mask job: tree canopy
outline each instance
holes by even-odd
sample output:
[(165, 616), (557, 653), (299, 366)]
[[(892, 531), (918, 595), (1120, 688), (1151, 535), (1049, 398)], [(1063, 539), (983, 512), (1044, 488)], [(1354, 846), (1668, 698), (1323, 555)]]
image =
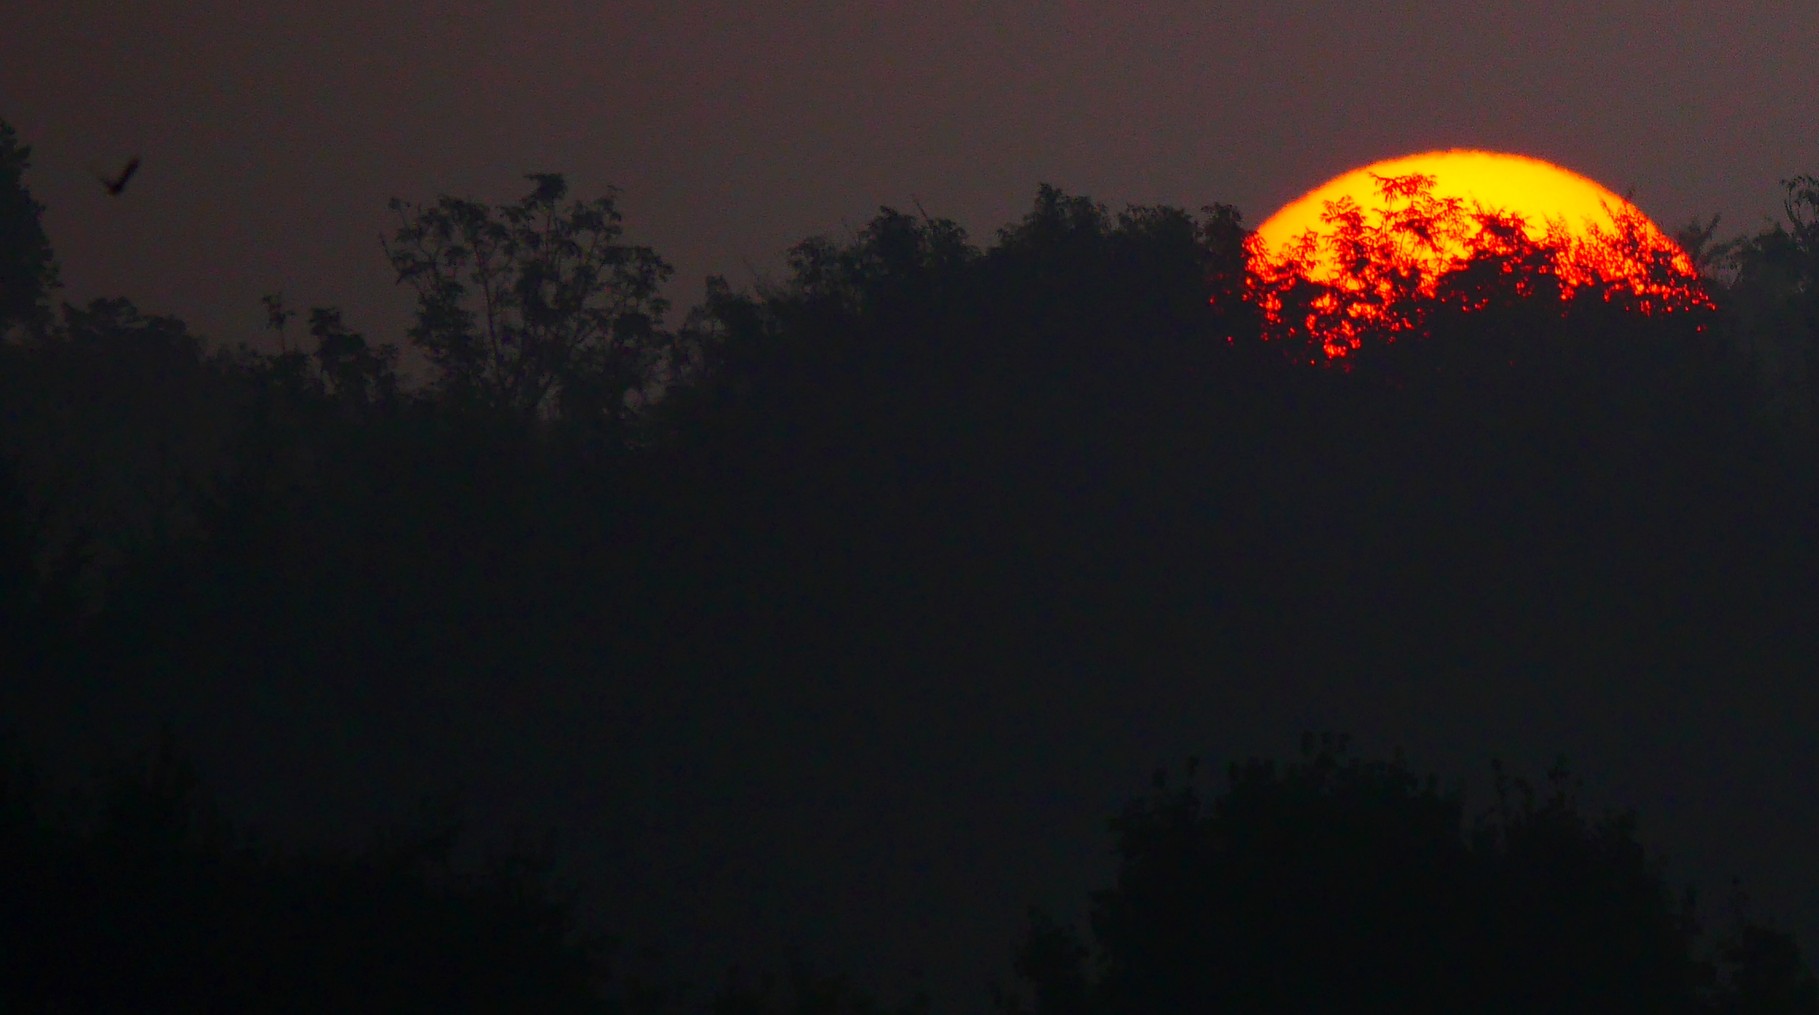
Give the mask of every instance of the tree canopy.
[[(152, 995), (197, 998), (190, 1010), (284, 993), (343, 1008), (512, 1007), (541, 990), (554, 1009), (786, 1013), (892, 1011), (875, 980), (962, 949), (1010, 961), (1012, 942), (982, 943), (907, 912), (951, 892), (947, 913), (984, 911), (988, 881), (1088, 764), (1160, 750), (1138, 713), (1186, 722), (1212, 714), (1197, 688), (1264, 704), (1275, 689), (1406, 680), (1408, 698), (1443, 697), (1469, 679), (1512, 709), (1559, 688), (1716, 687), (1792, 714), (1818, 648), (1819, 459), (1813, 455), (1814, 348), (1819, 348), (1819, 185), (1787, 181), (1785, 222), (1723, 240), (1713, 219), (1682, 233), (1711, 301), (1685, 313), (1655, 314), (1591, 283), (1560, 293), (1560, 252), (1540, 250), (1496, 219), (1453, 222), (1489, 241), (1458, 272), (1430, 285), (1385, 251), (1414, 220), (1353, 224), (1385, 314), (1339, 363), (1278, 325), (1338, 311), (1302, 282), (1275, 293), (1302, 316), (1272, 321), (1238, 209), (1126, 206), (1040, 185), (1024, 213), (995, 232), (893, 207), (842, 237), (807, 237), (777, 281), (740, 288), (714, 278), (677, 324), (666, 323), (668, 263), (632, 242), (616, 195), (574, 202), (561, 175), (514, 202), (396, 202), (383, 249), (368, 252), (417, 298), (406, 333), (385, 335), (329, 306), (293, 307), (272, 293), (265, 335), (201, 336), (120, 296), (57, 305), (53, 259), (11, 130), (0, 132), (0, 718), (27, 739), (116, 746), (164, 719), (286, 786), (239, 787), (291, 807), (291, 795), (344, 802), (420, 778), (506, 783), (553, 821), (591, 828), (593, 852), (575, 849), (628, 910), (566, 908), (532, 861), (478, 869), (448, 861), (453, 829), (422, 828), (405, 845), (280, 850), (209, 808), (177, 751), (142, 755), (87, 799), (40, 790), (20, 764), (6, 769), (4, 918), (32, 923), (37, 950), (9, 954), (11, 991), (107, 1008)], [(1721, 928), (1689, 906), (1625, 813), (1591, 813), (1562, 771), (1533, 784), (1495, 775), (1492, 802), (1419, 774), (1403, 760), (1355, 756), (1343, 740), (1310, 740), (1298, 759), (1239, 762), (1218, 791), (1169, 775), (1116, 817), (1117, 880), (1085, 901), (1081, 919), (1042, 916), (1015, 961), (1028, 1005), (1041, 1012), (1319, 1008), (1334, 996), (1448, 1010), (1812, 1011), (1814, 988), (1794, 934), (1748, 914)], [(639, 979), (584, 943), (653, 926), (688, 937), (726, 913), (922, 937), (864, 969), (823, 960)], [(817, 908), (901, 855), (920, 899), (856, 893), (829, 917)], [(796, 865), (816, 880), (793, 894), (764, 881), (763, 858)], [(1778, 916), (1806, 889), (1798, 871), (1761, 890)], [(245, 975), (214, 977), (211, 955), (237, 955)], [(967, 1000), (935, 989), (897, 1010)]]
[(50, 295), (58, 286), (58, 269), (48, 237), (41, 224), (43, 205), (35, 200), (23, 179), (30, 166), (31, 148), (21, 142), (12, 126), (0, 120), (0, 339), (15, 328), (38, 329), (46, 323), (50, 310)]
[(622, 217), (612, 195), (563, 205), (568, 189), (562, 174), (531, 174), (534, 190), (515, 203), (494, 207), (479, 201), (445, 196), (427, 207), (393, 199), (399, 225), (384, 247), (399, 280), (418, 293), (418, 316), (410, 338), (440, 369), (439, 383), (456, 396), (476, 399), (483, 405), (522, 414), (602, 415), (616, 423), (627, 410), (625, 399), (653, 382), (661, 351), (657, 327), (667, 304), (658, 291), (673, 271), (651, 248), (620, 243)]
[(1461, 792), (1417, 775), (1401, 757), (1367, 761), (1352, 754), (1345, 737), (1304, 737), (1300, 758), (1285, 765), (1261, 758), (1229, 765), (1224, 791), (1205, 796), (1191, 760), (1180, 782), (1159, 771), (1151, 794), (1133, 800), (1111, 823), (1119, 864), (1116, 883), (1092, 895), (1087, 939), (1043, 912), (1034, 913), (1016, 965), (1034, 1005), (1005, 994), (1001, 1010), (1046, 1013), (1190, 1011), (1274, 1012), (1327, 1010), (1336, 1003), (1360, 1010), (1418, 1012), (1648, 1011), (1653, 1012), (1812, 1011), (1819, 1002), (1791, 934), (1742, 920), (1723, 930), (1709, 948), (1702, 942), (1693, 897), (1670, 889), (1658, 862), (1637, 839), (1633, 812), (1585, 813), (1576, 780), (1557, 765), (1540, 788), (1495, 768), (1495, 806), (1467, 821)]

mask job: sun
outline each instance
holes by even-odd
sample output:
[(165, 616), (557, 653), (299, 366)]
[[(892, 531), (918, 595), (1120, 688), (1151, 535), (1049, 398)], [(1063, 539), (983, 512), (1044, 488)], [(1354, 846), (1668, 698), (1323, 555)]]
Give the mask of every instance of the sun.
[(1424, 315), (1441, 305), (1472, 313), (1502, 300), (1557, 297), (1563, 303), (1587, 288), (1648, 315), (1710, 305), (1688, 255), (1634, 204), (1586, 177), (1537, 158), (1479, 150), (1447, 150), (1381, 161), (1334, 178), (1279, 209), (1246, 240), (1249, 267), (1245, 296), (1263, 310), (1268, 337), (1306, 337), (1331, 360), (1349, 356), (1374, 333), (1387, 341), (1422, 328)]

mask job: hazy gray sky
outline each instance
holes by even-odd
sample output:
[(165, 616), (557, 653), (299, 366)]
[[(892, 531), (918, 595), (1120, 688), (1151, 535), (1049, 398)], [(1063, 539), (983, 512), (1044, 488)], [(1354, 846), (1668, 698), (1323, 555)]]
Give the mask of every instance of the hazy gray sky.
[[(1741, 229), (1779, 212), (1779, 178), (1819, 168), (1819, 7), (1809, 2), (1403, 3), (899, 3), (562, 2), (223, 3), (193, 0), (15, 0), (0, 13), (0, 109), (37, 151), (31, 186), (45, 204), (71, 298), (120, 293), (226, 338), (254, 333), (262, 291), (283, 290), (294, 302), (343, 304), (356, 324), (383, 333), (401, 326), (409, 308), (377, 249), (389, 196), (516, 198), (524, 171), (566, 171), (583, 197), (618, 184), (631, 238), (654, 245), (680, 269), (671, 297), (684, 308), (710, 271), (747, 283), (799, 238), (861, 224), (882, 204), (922, 205), (963, 222), (981, 240), (1021, 213), (1044, 180), (1111, 203), (1238, 204), (1254, 224), (1280, 203), (1338, 171), (1379, 158), (1447, 145), (1508, 149), (1554, 160), (1635, 196), (1665, 226), (1715, 211)], [(122, 200), (109, 201), (91, 176), (141, 152), (145, 167)]]

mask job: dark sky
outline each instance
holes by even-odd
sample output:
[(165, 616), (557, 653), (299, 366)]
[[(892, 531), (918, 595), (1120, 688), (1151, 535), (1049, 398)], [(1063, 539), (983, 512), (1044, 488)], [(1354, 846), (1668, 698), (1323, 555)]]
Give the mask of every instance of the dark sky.
[[(45, 204), (71, 298), (123, 294), (229, 340), (257, 335), (260, 293), (280, 289), (297, 304), (342, 304), (358, 327), (394, 336), (409, 311), (377, 248), (389, 197), (430, 198), (443, 191), (498, 201), (520, 196), (524, 171), (566, 171), (582, 196), (619, 185), (632, 238), (653, 245), (679, 268), (671, 299), (686, 309), (710, 271), (747, 283), (805, 235), (860, 226), (882, 203), (958, 218), (980, 240), (1023, 212), (1041, 181), (1112, 203), (1238, 204), (1256, 224), (1280, 203), (1339, 171), (1379, 158), (1443, 146), (1495, 147), (1550, 159), (1625, 191), (1668, 228), (1715, 211), (1741, 229), (1779, 212), (1778, 179), (1819, 167), (1819, 9), (1805, 3), (1422, 3), (1108, 4), (564, 2), (226, 3), (162, 0), (23, 0), (0, 11), (0, 110), (37, 149), (33, 188)], [(141, 152), (146, 163), (124, 200), (109, 202), (91, 176)]]
[[(72, 299), (124, 294), (225, 340), (258, 339), (259, 294), (280, 289), (296, 304), (337, 304), (374, 337), (397, 340), (410, 308), (378, 250), (389, 196), (517, 198), (525, 171), (566, 171), (582, 197), (619, 185), (630, 237), (653, 245), (679, 268), (672, 299), (686, 309), (711, 271), (747, 284), (805, 235), (860, 227), (880, 204), (923, 206), (964, 223), (980, 242), (1025, 210), (1041, 181), (1112, 203), (1238, 204), (1252, 221), (1337, 172), (1384, 157), (1449, 146), (1490, 147), (1551, 159), (1624, 192), (1669, 228), (1714, 211), (1742, 230), (1780, 214), (1780, 178), (1819, 168), (1819, 6), (1806, 2), (1404, 3), (1013, 3), (345, 2), (15, 0), (0, 6), (0, 112), (36, 150), (32, 176)], [(1289, 752), (1300, 729), (1349, 728), (1374, 752), (1403, 742), (1419, 764), (1480, 776), (1486, 753), (1501, 750), (1532, 772), (1565, 750), (1609, 798), (1635, 803), (1666, 829), (1696, 813), (1716, 827), (1752, 816), (1763, 836), (1732, 851), (1696, 835), (1664, 836), (1681, 861), (1786, 885), (1785, 913), (1819, 928), (1819, 887), (1791, 832), (1812, 829), (1789, 783), (1812, 784), (1787, 759), (1810, 756), (1815, 687), (1584, 687), (1517, 681), (1490, 691), (1456, 675), (1423, 683), (1358, 675), (1202, 682), (1158, 671), (1114, 688), (1056, 673), (1047, 685), (901, 691), (885, 699), (921, 724), (899, 744), (836, 737), (845, 692), (830, 690), (816, 711), (773, 705), (801, 737), (762, 742), (738, 699), (702, 703), (704, 729), (725, 731), (723, 757), (621, 740), (607, 780), (597, 748), (625, 730), (615, 689), (519, 689), (511, 703), (463, 700), (466, 689), (427, 688), (411, 707), (347, 732), (318, 701), (280, 701), (201, 750), (248, 785), (284, 780), (331, 812), (352, 794), (379, 808), (451, 765), (467, 776), (477, 799), (535, 826), (564, 813), (588, 853), (723, 895), (723, 921), (852, 945), (855, 962), (893, 936), (963, 980), (1008, 968), (1003, 943), (1030, 900), (1078, 907), (1081, 886), (1053, 877), (1104, 860), (1103, 817), (1167, 758)], [(614, 811), (612, 778), (676, 785), (685, 802), (665, 812)], [(401, 744), (381, 767), (336, 757), (342, 734)], [(93, 177), (140, 153), (145, 166), (121, 199), (109, 200)], [(746, 828), (750, 866), (724, 865), (714, 836)], [(881, 826), (871, 778), (893, 786), (900, 825)], [(616, 824), (649, 829), (644, 846), (609, 847)], [(988, 697), (998, 727), (962, 715)], [(869, 907), (902, 914), (891, 928), (862, 918)], [(1022, 724), (1018, 702), (1040, 702), (1042, 715)], [(814, 849), (791, 837), (812, 824)]]

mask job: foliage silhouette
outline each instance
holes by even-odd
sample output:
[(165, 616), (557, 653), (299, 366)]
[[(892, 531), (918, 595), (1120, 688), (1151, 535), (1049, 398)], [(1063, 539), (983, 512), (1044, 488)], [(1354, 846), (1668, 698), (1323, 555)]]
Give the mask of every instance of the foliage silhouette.
[(419, 206), (395, 199), (390, 203), (400, 222), (384, 249), (399, 279), (417, 292), (419, 309), (411, 340), (434, 361), (449, 392), (493, 408), (523, 414), (556, 414), (570, 419), (600, 417), (617, 424), (628, 411), (625, 401), (652, 382), (661, 350), (655, 330), (666, 307), (658, 289), (673, 271), (651, 248), (618, 243), (623, 228), (614, 195), (563, 205), (568, 185), (560, 174), (532, 174), (533, 190), (518, 202), (496, 208), (476, 201), (444, 196), (435, 205)]
[(1111, 822), (1120, 862), (1116, 885), (1092, 895), (1089, 946), (1071, 929), (1036, 911), (1015, 967), (1034, 995), (1034, 1005), (1002, 993), (999, 1009), (1008, 1012), (1313, 1011), (1339, 1004), (1362, 1011), (1778, 1011), (1809, 1003), (1812, 979), (1789, 935), (1745, 921), (1715, 944), (1719, 960), (1732, 966), (1721, 985), (1700, 945), (1691, 894), (1676, 900), (1654, 860), (1636, 839), (1633, 813), (1584, 814), (1576, 781), (1556, 766), (1542, 789), (1496, 770), (1496, 806), (1467, 824), (1461, 794), (1415, 775), (1401, 758), (1366, 762), (1352, 755), (1343, 737), (1304, 738), (1301, 758), (1285, 766), (1259, 759), (1229, 766), (1225, 791), (1207, 799), (1195, 785), (1192, 761), (1181, 784), (1158, 772), (1153, 793), (1133, 801)]
[(29, 672), (37, 668), (46, 630), (54, 620), (45, 600), (47, 591), (34, 558), (34, 549), (39, 541), (13, 461), (0, 457), (0, 667), (12, 673)]
[(1803, 959), (1796, 934), (1753, 918), (1750, 901), (1739, 880), (1732, 878), (1728, 922), (1713, 935), (1706, 969), (1708, 1009), (1715, 1013), (1786, 1013), (1807, 1013), (1819, 1011), (1819, 980)]
[(1785, 421), (1797, 438), (1785, 454), (1808, 456), (1815, 418), (1815, 351), (1819, 349), (1819, 185), (1812, 176), (1801, 176), (1784, 181), (1786, 220), (1758, 234), (1727, 243), (1717, 257), (1729, 276), (1724, 305), (1737, 342), (1753, 356), (1759, 366), (1767, 397), (1767, 412)]
[(544, 864), (535, 853), (499, 852), (476, 873), (457, 869), (448, 860), (456, 832), (435, 827), (354, 855), (283, 850), (249, 837), (227, 821), (204, 793), (194, 769), (167, 739), (114, 765), (92, 789), (54, 799), (17, 757), (9, 757), (2, 790), (5, 917), (9, 945), (0, 974), (0, 995), (9, 1011), (123, 1010), (146, 1011), (607, 1011), (603, 943), (575, 935), (568, 901), (551, 894)]
[(0, 340), (17, 328), (32, 331), (43, 329), (50, 321), (49, 295), (57, 289), (59, 272), (48, 237), (42, 227), (43, 206), (33, 198), (22, 177), (30, 167), (31, 148), (21, 143), (12, 125), (0, 119)]
[(752, 979), (736, 969), (730, 971), (726, 983), (713, 1000), (709, 1009), (713, 1015), (925, 1015), (929, 1010), (926, 998), (917, 998), (898, 1006), (887, 1007), (855, 987), (844, 976), (816, 974), (804, 961), (791, 962), (784, 977), (767, 972)]
[(1519, 213), (1470, 206), (1460, 197), (1436, 197), (1434, 176), (1375, 177), (1379, 206), (1367, 209), (1348, 196), (1329, 203), (1322, 215), (1323, 231), (1310, 230), (1280, 251), (1271, 251), (1259, 236), (1250, 241), (1246, 295), (1263, 313), (1266, 337), (1284, 343), (1289, 357), (1344, 360), (1365, 348), (1426, 337), (1428, 315), (1439, 309), (1468, 314), (1520, 305), (1541, 314), (1585, 302), (1586, 294), (1644, 315), (1709, 310), (1712, 306), (1687, 256), (1669, 243), (1633, 207), (1610, 208), (1610, 224), (1591, 223), (1575, 234), (1562, 222), (1530, 223)]
[(197, 509), (223, 461), (237, 390), (224, 358), (206, 351), (200, 338), (174, 317), (142, 314), (128, 299), (98, 299), (81, 308), (65, 304), (56, 327), (28, 340), (0, 348), (7, 369), (0, 376), (0, 396), (11, 409), (0, 431), (0, 452), (17, 461), (29, 511), (42, 522), (32, 552), (41, 561), (65, 561), (80, 569), (80, 593), (91, 608), (103, 600), (130, 560), (201, 532)]
[[(420, 295), (415, 334), (431, 383), (415, 387), (389, 346), (328, 309), (266, 304), (279, 352), (224, 348), (120, 299), (67, 308), (0, 344), (0, 459), (14, 462), (10, 587), (40, 612), (8, 622), (37, 662), (0, 689), (9, 722), (61, 715), (70, 738), (137, 736), (160, 717), (296, 752), (297, 784), (327, 797), (364, 784), (403, 748), (516, 774), (534, 745), (607, 802), (700, 827), (699, 841), (808, 825), (790, 859), (832, 881), (869, 858), (909, 851), (932, 758), (973, 757), (987, 783), (1008, 758), (1112, 749), (1091, 743), (1123, 710), (1203, 678), (1266, 687), (1323, 677), (1598, 688), (1724, 676), (1738, 686), (1803, 687), (1812, 656), (1819, 472), (1810, 441), (1814, 194), (1791, 182), (1787, 224), (1739, 241), (1704, 240), (1714, 312), (1642, 316), (1592, 285), (1550, 302), (1548, 252), (1492, 221), (1469, 224), (1503, 237), (1430, 290), (1399, 277), (1421, 340), (1362, 344), (1339, 371), (1285, 356), (1246, 290), (1245, 223), (1233, 207), (1123, 209), (1043, 186), (1019, 220), (976, 240), (949, 219), (885, 209), (849, 238), (799, 243), (786, 280), (742, 291), (717, 280), (673, 333), (661, 325), (660, 258), (623, 242), (613, 201), (569, 204), (552, 176), (501, 208), (452, 199), (399, 209), (392, 265)], [(1200, 928), (1167, 877), (1201, 827), (1172, 783), (1119, 832), (1150, 850), (1106, 911), (1121, 936), (1087, 942), (1044, 924), (1021, 963), (1042, 1011), (1070, 1011), (1288, 965), (1315, 942), (1361, 956), (1323, 975), (1387, 994), (1429, 977), (1432, 996), (1482, 997), (1489, 984), (1315, 909), (1318, 887), (1414, 939), (1472, 909), (1508, 916), (1438, 945), (1482, 956), (1496, 934), (1562, 967), (1655, 969), (1657, 987), (1686, 974), (1676, 906), (1660, 901), (1630, 833), (1547, 786), (1487, 818), (1490, 840), (1460, 834), (1457, 798), (1333, 749), (1330, 761), (1239, 773), (1246, 863), (1311, 865), (1296, 897), (1227, 952), (1265, 958), (1194, 967), (1186, 941), (1147, 931), (1146, 913)], [(172, 848), (256, 899), (330, 882), (312, 928), (383, 916), (422, 926), (433, 895), (357, 860), (223, 861), (220, 845)], [(1789, 935), (1736, 933), (1736, 947), (1707, 961), (1713, 1004), (1807, 997)], [(723, 992), (751, 1010), (860, 1007), (854, 983), (734, 980)], [(623, 920), (687, 936), (750, 900), (679, 888)], [(982, 856), (1017, 819), (962, 778), (940, 821), (979, 820)], [(960, 929), (927, 930), (883, 903), (853, 921), (977, 954), (993, 949)], [(1556, 869), (1598, 882), (1575, 914), (1560, 893), (1498, 894), (1495, 877), (1546, 885)], [(697, 1011), (713, 999), (621, 980), (613, 1004)], [(56, 863), (103, 865), (87, 832), (43, 833)], [(1261, 816), (1336, 822), (1343, 844), (1260, 827)], [(638, 885), (659, 875), (592, 855), (602, 881)], [(1253, 909), (1269, 900), (1257, 882), (1202, 882)], [(762, 906), (813, 925), (812, 902), (777, 893)], [(942, 885), (967, 910), (973, 852)], [(1536, 930), (1606, 919), (1603, 937)], [(3, 253), (53, 264), (29, 236)], [(714, 985), (722, 955), (685, 975)], [(1299, 911), (1315, 929), (1304, 942), (1287, 928)], [(505, 292), (488, 325), (483, 289)]]

